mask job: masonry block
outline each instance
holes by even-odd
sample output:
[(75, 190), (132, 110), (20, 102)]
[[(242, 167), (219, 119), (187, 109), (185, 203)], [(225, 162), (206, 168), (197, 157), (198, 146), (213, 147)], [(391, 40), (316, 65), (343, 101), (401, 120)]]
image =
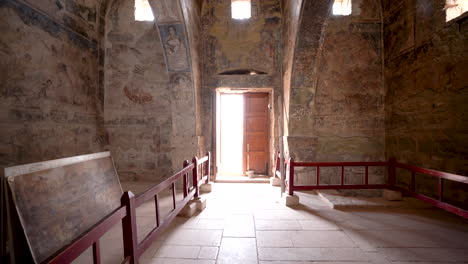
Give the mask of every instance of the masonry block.
[(197, 204), (192, 200), (191, 202), (190, 200), (180, 212), (178, 215), (178, 216), (182, 217), (189, 218), (193, 216), (197, 210)]
[(299, 203), (299, 197), (295, 195), (285, 195), (283, 198), (283, 203), (287, 206), (291, 206), (298, 205)]
[(200, 197), (198, 198), (193, 200), (193, 204), (194, 202), (196, 206), (196, 210), (198, 211), (202, 211), (206, 208), (207, 202), (206, 198), (202, 197)]
[(270, 185), (273, 186), (281, 186), (281, 179), (280, 179), (277, 177), (270, 177)]
[(212, 184), (210, 183), (205, 183), (207, 184), (202, 184), (200, 187), (200, 192), (205, 193), (210, 193), (212, 190)]
[(385, 189), (383, 192), (383, 198), (389, 201), (401, 201), (402, 199), (402, 194), (401, 192), (389, 190)]

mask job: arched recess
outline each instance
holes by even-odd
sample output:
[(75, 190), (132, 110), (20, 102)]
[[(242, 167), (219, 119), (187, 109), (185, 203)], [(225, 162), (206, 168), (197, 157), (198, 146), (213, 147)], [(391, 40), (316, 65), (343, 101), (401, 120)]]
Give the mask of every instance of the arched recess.
[[(182, 161), (205, 151), (200, 145), (199, 104), (199, 91), (201, 74), (199, 68), (199, 46), (197, 36), (199, 28), (199, 15), (200, 9), (196, 0), (167, 1), (166, 5), (161, 5), (161, 1), (149, 0), (155, 17), (155, 22), (132, 20), (133, 1), (113, 0), (102, 0), (100, 6), (99, 40), (100, 52), (100, 85), (104, 100), (105, 121), (108, 137), (108, 147), (113, 153), (120, 175), (125, 179), (132, 179), (156, 181), (181, 167)], [(168, 51), (168, 40), (171, 28), (175, 30), (179, 45), (178, 53), (186, 56), (186, 68), (180, 66), (173, 53)], [(159, 16), (167, 13), (176, 14), (171, 17)], [(160, 10), (167, 7), (172, 10)]]
[[(292, 66), (290, 85), (289, 111), (287, 126), (288, 133), (287, 144), (290, 155), (301, 161), (332, 161), (381, 160), (385, 159), (385, 127), (383, 67), (383, 52), (381, 2), (376, 0), (352, 0), (352, 14), (348, 16), (336, 16), (331, 14), (332, 0), (313, 1), (305, 0), (299, 28)], [(308, 178), (299, 176), (299, 181), (304, 184)], [(382, 180), (379, 174), (376, 181)], [(333, 181), (330, 175), (328, 180)]]

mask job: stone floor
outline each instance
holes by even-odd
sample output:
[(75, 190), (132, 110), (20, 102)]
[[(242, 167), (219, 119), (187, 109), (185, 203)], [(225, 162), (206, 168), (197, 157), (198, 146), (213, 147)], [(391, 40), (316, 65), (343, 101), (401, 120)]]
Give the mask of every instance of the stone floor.
[[(405, 208), (366, 208), (339, 210), (333, 209), (317, 195), (301, 193), (301, 205), (291, 208), (282, 205), (279, 196), (279, 189), (266, 184), (231, 184), (215, 183), (211, 194), (204, 194), (208, 201), (207, 207), (204, 211), (189, 219), (178, 217), (171, 226), (140, 258), (140, 263), (149, 264), (294, 264), (380, 263), (417, 264), (456, 263), (468, 263), (468, 221), (437, 209)], [(102, 263), (120, 263), (122, 247), (120, 226), (116, 226), (101, 239)], [(137, 209), (138, 239), (141, 240), (145, 233), (155, 224), (153, 203), (149, 202)], [(91, 254), (89, 250), (74, 263), (91, 263)], [(165, 214), (170, 211), (170, 198), (166, 197), (163, 201)]]

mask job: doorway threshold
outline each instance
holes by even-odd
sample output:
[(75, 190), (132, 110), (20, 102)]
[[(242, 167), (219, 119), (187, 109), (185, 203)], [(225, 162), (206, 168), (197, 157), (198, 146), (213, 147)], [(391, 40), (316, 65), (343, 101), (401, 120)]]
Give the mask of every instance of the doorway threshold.
[(246, 176), (232, 176), (220, 175), (219, 177), (218, 175), (214, 181), (216, 183), (261, 183), (265, 184), (266, 183), (270, 184), (269, 176), (264, 175), (260, 175), (253, 177), (255, 178), (250, 178)]

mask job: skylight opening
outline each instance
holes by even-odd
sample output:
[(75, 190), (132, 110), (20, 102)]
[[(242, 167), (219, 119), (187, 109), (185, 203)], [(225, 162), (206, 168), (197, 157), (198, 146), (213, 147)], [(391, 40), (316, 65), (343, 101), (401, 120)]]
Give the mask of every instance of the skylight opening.
[(446, 12), (446, 22), (447, 22), (456, 18), (460, 16), (467, 11), (468, 11), (468, 0), (446, 0), (445, 10)]
[(351, 14), (352, 12), (352, 7), (351, 0), (335, 0), (335, 1), (333, 5), (333, 15), (337, 15), (346, 16)]
[(251, 18), (251, 1), (249, 0), (232, 0), (231, 4), (231, 8), (232, 18), (235, 19), (247, 19)]
[(154, 21), (154, 16), (150, 5), (148, 1), (149, 0), (135, 0), (135, 21)]

